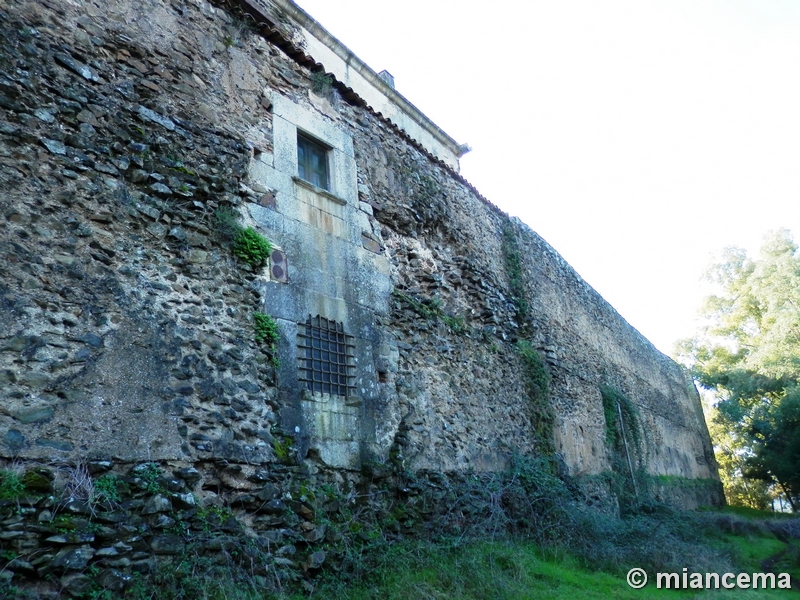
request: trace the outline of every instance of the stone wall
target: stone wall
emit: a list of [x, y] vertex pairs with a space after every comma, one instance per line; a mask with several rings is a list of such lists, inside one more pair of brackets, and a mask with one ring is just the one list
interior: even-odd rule
[[[717, 478], [711, 448], [695, 390], [680, 369], [627, 324], [541, 238], [488, 203], [451, 168], [336, 81], [313, 75], [287, 40], [297, 38], [295, 26], [277, 6], [265, 5], [272, 22], [266, 39], [244, 14], [199, 0], [78, 2], [0, 0], [3, 43], [0, 53], [0, 206], [5, 234], [0, 241], [0, 379], [4, 395], [0, 413], [0, 447], [4, 456], [44, 461], [225, 461], [248, 466], [273, 464], [289, 453], [332, 467], [356, 471], [361, 464], [390, 461], [407, 470], [501, 471], [513, 454], [539, 454], [535, 417], [516, 342], [525, 338], [545, 356], [551, 379], [555, 446], [571, 475], [595, 475], [611, 469], [599, 386], [612, 385], [637, 404], [645, 445], [635, 460], [647, 473], [692, 478]], [[296, 335], [308, 315], [340, 322], [353, 338], [353, 393], [346, 398], [309, 394], [299, 377], [303, 362]], [[220, 208], [231, 208], [286, 253], [289, 279], [237, 262], [217, 217]], [[335, 186], [329, 191], [314, 189], [296, 178], [296, 131], [313, 135], [330, 148]], [[274, 316], [281, 332], [275, 350], [254, 340], [253, 312]], [[524, 286], [517, 290], [508, 274], [509, 238], [521, 258]], [[520, 314], [520, 298], [530, 307]]]

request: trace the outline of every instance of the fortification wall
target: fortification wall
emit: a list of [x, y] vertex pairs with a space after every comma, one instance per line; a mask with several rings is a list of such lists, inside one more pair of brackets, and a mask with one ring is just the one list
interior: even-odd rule
[[[3, 220], [0, 317], [0, 448], [5, 456], [39, 460], [220, 461], [240, 465], [242, 481], [291, 452], [330, 467], [353, 471], [365, 463], [392, 461], [406, 470], [500, 471], [512, 455], [542, 452], [533, 433], [537, 426], [516, 342], [523, 337], [544, 354], [551, 379], [555, 447], [572, 475], [596, 475], [611, 469], [600, 385], [614, 386], [638, 405], [645, 447], [634, 460], [650, 474], [714, 480], [716, 471], [696, 391], [677, 366], [640, 336], [537, 235], [488, 203], [449, 168], [368, 107], [321, 80], [232, 14], [202, 1], [73, 2], [0, 0], [4, 43], [0, 53], [0, 201]], [[297, 343], [307, 317], [318, 316], [340, 323], [353, 338], [352, 395], [309, 394], [301, 377], [305, 358]], [[237, 262], [214, 214], [220, 207], [231, 207], [286, 254], [289, 279]], [[297, 179], [297, 132], [312, 135], [329, 149], [332, 183], [326, 192]], [[280, 334], [275, 351], [255, 341], [252, 316], [256, 310], [276, 318]], [[520, 293], [508, 273], [512, 253], [520, 257], [524, 283]], [[289, 39], [295, 26], [268, 4]], [[519, 299], [530, 307], [521, 318]]]

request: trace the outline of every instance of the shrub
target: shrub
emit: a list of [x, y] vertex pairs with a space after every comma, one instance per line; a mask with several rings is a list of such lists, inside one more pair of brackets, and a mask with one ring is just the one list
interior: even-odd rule
[[271, 243], [263, 236], [251, 227], [247, 227], [240, 230], [234, 238], [233, 245], [233, 252], [236, 257], [239, 258], [254, 268], [260, 267], [265, 263], [271, 252], [273, 247]]

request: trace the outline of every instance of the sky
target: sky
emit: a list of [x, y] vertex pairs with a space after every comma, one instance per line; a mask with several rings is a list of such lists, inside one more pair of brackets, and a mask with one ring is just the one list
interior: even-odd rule
[[627, 320], [663, 352], [670, 355], [677, 340], [691, 336], [698, 328], [697, 311], [709, 289], [701, 277], [726, 246], [741, 246], [755, 254], [766, 231], [788, 227], [800, 242], [800, 3], [795, 0], [496, 0], [492, 3], [463, 0], [296, 0], [300, 6], [377, 72], [386, 69], [394, 76], [396, 89], [453, 138], [474, 148], [461, 159], [461, 173], [488, 199], [538, 232]]

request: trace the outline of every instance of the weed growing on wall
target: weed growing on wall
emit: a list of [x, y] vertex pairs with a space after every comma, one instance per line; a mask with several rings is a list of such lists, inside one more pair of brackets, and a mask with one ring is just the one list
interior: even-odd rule
[[648, 489], [651, 487], [641, 459], [642, 449], [638, 412], [634, 404], [620, 391], [610, 386], [604, 385], [600, 387], [606, 426], [605, 442], [610, 452], [611, 472], [606, 475], [607, 483], [619, 500], [621, 508], [627, 510], [649, 501], [646, 497]]
[[517, 237], [512, 225], [508, 223], [503, 230], [502, 245], [503, 256], [508, 277], [511, 294], [516, 310], [516, 317], [519, 324], [523, 325], [527, 320], [529, 312], [529, 306], [525, 296], [525, 290], [521, 256], [517, 240]]
[[134, 481], [140, 488], [152, 494], [161, 493], [163, 489], [159, 480], [162, 474], [160, 468], [154, 463], [146, 463], [135, 468], [134, 473], [136, 477]]
[[332, 82], [329, 75], [321, 71], [316, 71], [311, 74], [311, 80], [312, 92], [317, 95], [323, 97], [327, 97], [332, 89]]
[[239, 223], [241, 216], [237, 211], [230, 207], [225, 206], [217, 209], [214, 214], [214, 227], [219, 236], [228, 241], [232, 241], [242, 229]]
[[620, 427], [619, 411], [622, 411], [622, 419], [625, 429], [625, 439], [638, 453], [641, 449], [641, 435], [638, 423], [639, 419], [637, 408], [623, 393], [613, 387], [602, 385], [600, 389], [603, 405], [606, 428], [606, 443], [611, 449], [620, 447], [623, 443], [623, 433]]
[[258, 268], [264, 265], [273, 249], [272, 243], [251, 227], [242, 227], [240, 223], [240, 214], [234, 209], [230, 207], [219, 207], [214, 214], [214, 228], [220, 238], [225, 241], [231, 243], [233, 254], [238, 258], [254, 268]]
[[276, 354], [276, 346], [279, 336], [279, 332], [277, 323], [271, 316], [260, 312], [253, 312], [254, 321], [255, 341], [266, 345], [271, 356], [272, 366], [279, 367], [279, 361]]
[[15, 471], [9, 470], [0, 470], [0, 500], [15, 500], [24, 493], [24, 486], [19, 476]]
[[235, 256], [254, 268], [259, 268], [265, 263], [272, 250], [273, 246], [266, 238], [251, 227], [247, 227], [240, 230], [234, 238], [232, 250]]
[[524, 369], [523, 374], [529, 396], [535, 433], [542, 450], [548, 455], [555, 454], [555, 449], [553, 439], [553, 430], [555, 417], [549, 401], [550, 387], [550, 376], [546, 366], [539, 352], [526, 340], [519, 340], [516, 347]]
[[273, 450], [275, 457], [279, 462], [284, 463], [291, 462], [293, 454], [293, 439], [289, 436], [273, 430]]
[[255, 340], [260, 343], [265, 343], [273, 350], [279, 334], [277, 322], [269, 315], [259, 312], [253, 312], [255, 333]]
[[468, 327], [464, 316], [454, 316], [446, 314], [443, 309], [441, 299], [434, 297], [420, 300], [395, 290], [394, 294], [401, 300], [414, 310], [420, 316], [427, 320], [434, 321], [441, 321], [453, 332], [459, 334], [467, 333]]
[[94, 491], [97, 500], [118, 503], [121, 499], [119, 487], [119, 480], [114, 474], [107, 474], [100, 477], [94, 481]]

